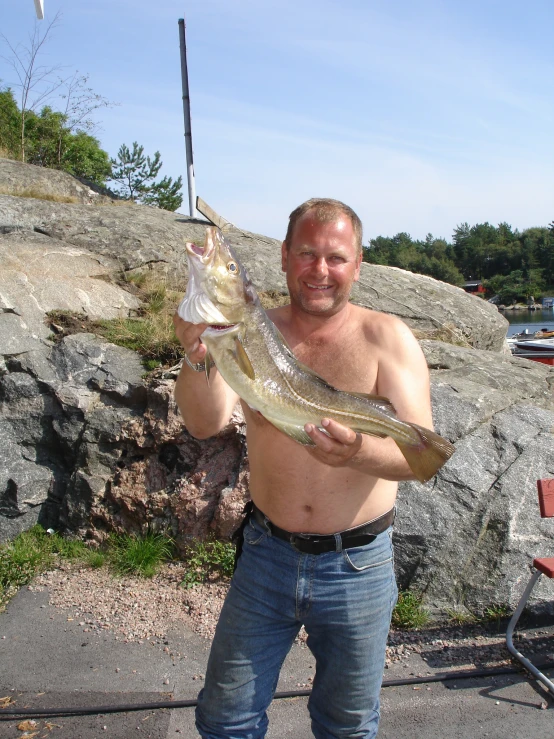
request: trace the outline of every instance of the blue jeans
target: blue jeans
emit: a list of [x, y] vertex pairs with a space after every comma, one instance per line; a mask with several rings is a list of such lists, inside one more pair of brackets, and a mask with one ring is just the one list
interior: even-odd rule
[[369, 545], [311, 556], [298, 552], [287, 542], [272, 536], [266, 527], [251, 518], [245, 528], [243, 550], [219, 619], [209, 658], [204, 689], [199, 694], [195, 725], [204, 739], [263, 739], [268, 723], [266, 711], [273, 698], [282, 664], [303, 623], [308, 635], [307, 643], [315, 658], [316, 672], [308, 704], [314, 736], [318, 739], [344, 738], [367, 739], [376, 736], [379, 722], [379, 697], [383, 673], [386, 643], [392, 611], [397, 597], [390, 529], [378, 535]]

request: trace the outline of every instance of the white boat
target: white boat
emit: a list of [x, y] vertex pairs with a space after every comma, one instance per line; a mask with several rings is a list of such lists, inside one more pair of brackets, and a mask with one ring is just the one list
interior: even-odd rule
[[542, 330], [533, 334], [525, 333], [510, 337], [507, 340], [513, 355], [516, 356], [529, 359], [554, 366], [554, 332]]

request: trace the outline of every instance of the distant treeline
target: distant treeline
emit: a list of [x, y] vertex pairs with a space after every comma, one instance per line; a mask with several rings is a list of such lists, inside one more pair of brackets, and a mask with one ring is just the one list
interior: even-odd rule
[[406, 233], [400, 233], [391, 238], [380, 236], [372, 240], [364, 248], [364, 261], [375, 264], [393, 266], [429, 276], [454, 285], [463, 286], [465, 282], [475, 280], [482, 281], [487, 297], [497, 295], [502, 303], [511, 303], [554, 294], [554, 222], [548, 226], [530, 228], [520, 232], [504, 222], [496, 227], [488, 223], [471, 226], [466, 223], [459, 225], [455, 230], [452, 244], [428, 234], [424, 241], [414, 240]]

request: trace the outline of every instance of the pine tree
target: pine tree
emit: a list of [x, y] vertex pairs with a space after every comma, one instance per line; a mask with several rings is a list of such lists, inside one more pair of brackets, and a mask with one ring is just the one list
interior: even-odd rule
[[131, 149], [122, 143], [116, 158], [111, 160], [112, 172], [110, 179], [119, 186], [116, 190], [121, 197], [146, 205], [152, 205], [166, 210], [175, 211], [182, 203], [183, 197], [180, 191], [183, 179], [179, 176], [174, 183], [171, 177], [164, 177], [158, 182], [154, 181], [162, 166], [160, 151], [155, 152], [152, 159], [144, 154], [144, 147], [134, 141]]

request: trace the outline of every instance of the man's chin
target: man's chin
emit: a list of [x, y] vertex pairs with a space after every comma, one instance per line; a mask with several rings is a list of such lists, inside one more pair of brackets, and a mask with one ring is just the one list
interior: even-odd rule
[[341, 308], [344, 301], [336, 295], [332, 297], [316, 296], [312, 298], [304, 295], [299, 295], [295, 301], [301, 308], [305, 312], [312, 315], [318, 315], [322, 316], [336, 314]]

